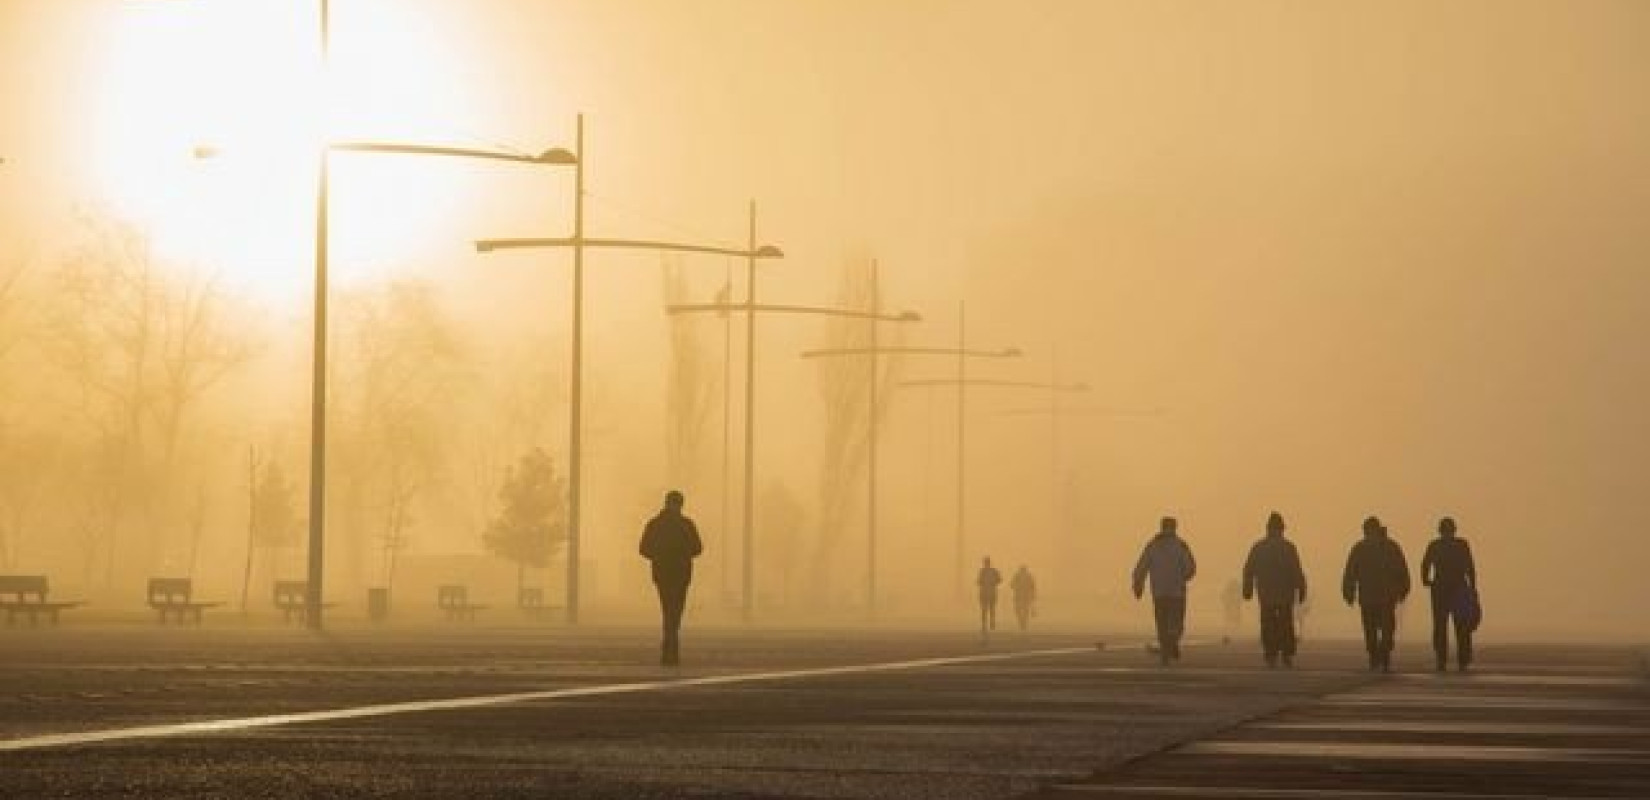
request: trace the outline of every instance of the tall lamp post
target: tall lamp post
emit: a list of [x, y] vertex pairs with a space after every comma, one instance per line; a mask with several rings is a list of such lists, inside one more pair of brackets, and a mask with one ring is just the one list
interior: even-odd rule
[[[880, 356], [887, 354], [906, 354], [923, 352], [922, 348], [880, 347], [878, 332], [878, 320], [872, 319], [870, 326], [870, 343], [868, 347], [856, 348], [832, 348], [809, 350], [801, 354], [802, 358], [864, 357], [869, 359], [867, 447], [867, 553], [866, 582], [868, 614], [874, 617], [877, 609], [878, 517], [878, 492], [880, 384]], [[878, 264], [873, 259], [871, 268], [873, 312], [879, 312], [881, 301]]]
[[[748, 623], [754, 615], [754, 495], [755, 473], [754, 459], [755, 423], [755, 320], [758, 314], [812, 315], [906, 323], [921, 321], [921, 316], [912, 310], [894, 314], [886, 314], [876, 310], [868, 311], [827, 307], [781, 304], [760, 304], [756, 302], [755, 273], [752, 267], [747, 278], [747, 301], [743, 303], [722, 302], [703, 304], [679, 304], [666, 307], [669, 314], [744, 312], [747, 320], [745, 435], [742, 546], [742, 616]], [[751, 219], [754, 232], [754, 205]]]
[[[314, 264], [312, 383], [310, 425], [310, 470], [306, 603], [306, 622], [311, 629], [322, 628], [324, 562], [327, 428], [326, 423], [328, 360], [330, 217], [329, 209], [330, 177], [329, 163], [332, 152], [436, 156], [554, 166], [576, 165], [576, 157], [564, 149], [554, 148], [535, 155], [456, 147], [399, 143], [359, 142], [338, 142], [321, 148], [317, 192]], [[194, 149], [195, 158], [216, 158], [220, 153], [216, 147], [201, 146]]]
[[[958, 369], [954, 379], [938, 379], [934, 381], [900, 381], [901, 389], [916, 386], [955, 386], [957, 390], [957, 532], [954, 557], [955, 591], [962, 595], [962, 556], [969, 526], [965, 513], [968, 498], [963, 494], [967, 475], [967, 436], [969, 428], [965, 422], [969, 405], [969, 361], [973, 358], [1020, 358], [1024, 353], [1014, 346], [1000, 350], [979, 350], [969, 347], [966, 308], [960, 305], [957, 309], [957, 346], [897, 346], [893, 348], [875, 348], [880, 355], [935, 356], [954, 359]], [[865, 355], [865, 351], [845, 350], [817, 355]]]
[[581, 534], [582, 472], [583, 257], [585, 249], [593, 248], [713, 254], [746, 258], [753, 276], [757, 260], [782, 258], [784, 253], [773, 245], [756, 245], [755, 204], [751, 204], [749, 245], [743, 249], [709, 245], [643, 240], [587, 237], [584, 232], [585, 178], [584, 127], [582, 113], [577, 122], [575, 165], [574, 222], [572, 236], [559, 238], [503, 238], [476, 241], [476, 248], [480, 253], [516, 249], [571, 249], [573, 254], [570, 407], [569, 432], [568, 531], [566, 595], [566, 618], [570, 625], [578, 622]]
[[[1041, 382], [962, 377], [958, 378], [924, 379], [901, 382], [901, 387], [921, 387], [952, 386], [957, 388], [960, 399], [968, 388], [983, 387], [1037, 390], [1055, 392], [1076, 392], [1089, 391], [1087, 384], [1053, 384]], [[962, 415], [963, 407], [959, 400], [959, 430], [957, 502], [957, 512], [959, 521], [955, 557], [957, 587], [960, 593], [965, 575], [963, 568], [963, 556], [965, 541], [963, 520], [965, 512], [966, 486], [965, 455], [962, 444], [962, 434], [967, 429]]]

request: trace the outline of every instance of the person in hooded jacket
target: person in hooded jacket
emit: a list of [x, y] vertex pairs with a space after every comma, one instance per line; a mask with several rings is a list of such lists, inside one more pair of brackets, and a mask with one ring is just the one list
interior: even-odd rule
[[1281, 515], [1273, 511], [1267, 520], [1266, 535], [1252, 546], [1243, 569], [1242, 594], [1244, 600], [1255, 599], [1258, 590], [1261, 641], [1265, 660], [1269, 667], [1277, 667], [1280, 657], [1284, 666], [1292, 667], [1297, 648], [1295, 625], [1295, 605], [1305, 602], [1307, 590], [1306, 580], [1296, 546], [1283, 536], [1287, 527]]
[[1360, 609], [1370, 671], [1391, 672], [1391, 656], [1394, 646], [1397, 604], [1407, 598], [1412, 585], [1406, 559], [1400, 546], [1389, 537], [1387, 530], [1377, 517], [1370, 516], [1363, 522], [1363, 537], [1350, 551], [1343, 576], [1342, 595], [1349, 606], [1356, 602]]
[[666, 494], [663, 508], [646, 524], [639, 547], [640, 554], [651, 562], [651, 574], [659, 597], [662, 613], [661, 665], [674, 666], [680, 664], [679, 632], [689, 586], [691, 582], [693, 559], [703, 553], [702, 541], [693, 520], [682, 513], [684, 498], [681, 492], [672, 490]]

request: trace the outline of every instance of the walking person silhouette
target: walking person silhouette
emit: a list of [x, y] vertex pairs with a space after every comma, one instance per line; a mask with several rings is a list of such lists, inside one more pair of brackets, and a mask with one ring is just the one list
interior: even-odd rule
[[1160, 662], [1165, 665], [1180, 658], [1179, 642], [1184, 629], [1187, 584], [1196, 574], [1196, 563], [1188, 544], [1177, 535], [1178, 522], [1174, 517], [1163, 517], [1160, 522], [1160, 530], [1148, 543], [1143, 550], [1132, 575], [1132, 591], [1137, 600], [1143, 596], [1149, 577], [1152, 593]]
[[977, 582], [981, 612], [981, 630], [982, 636], [988, 635], [989, 631], [995, 629], [998, 588], [1002, 581], [1001, 573], [992, 566], [990, 558], [985, 556], [977, 576]]
[[1030, 620], [1033, 615], [1037, 590], [1036, 581], [1025, 565], [1021, 565], [1010, 581], [1010, 586], [1017, 622], [1022, 633], [1028, 629]]
[[1394, 648], [1397, 604], [1407, 598], [1411, 588], [1407, 562], [1400, 546], [1388, 536], [1388, 532], [1377, 517], [1371, 516], [1363, 522], [1363, 538], [1352, 547], [1345, 567], [1342, 590], [1343, 597], [1349, 606], [1356, 602], [1360, 609], [1370, 671], [1391, 672], [1391, 654]]
[[1266, 535], [1252, 546], [1243, 569], [1242, 595], [1245, 600], [1252, 599], [1258, 594], [1260, 614], [1260, 632], [1265, 661], [1269, 667], [1277, 666], [1280, 656], [1285, 667], [1292, 667], [1297, 647], [1295, 624], [1295, 606], [1297, 602], [1305, 603], [1307, 590], [1306, 581], [1296, 546], [1284, 537], [1286, 527], [1283, 516], [1273, 511], [1267, 520]]
[[673, 490], [666, 494], [663, 508], [646, 524], [639, 548], [640, 554], [651, 562], [651, 573], [659, 598], [662, 614], [661, 666], [675, 666], [680, 663], [679, 632], [689, 586], [691, 582], [693, 559], [703, 552], [702, 541], [693, 520], [681, 513], [685, 498], [681, 492]]
[[1438, 672], [1446, 671], [1449, 658], [1449, 626], [1455, 630], [1458, 671], [1466, 671], [1472, 662], [1472, 636], [1477, 620], [1470, 618], [1470, 610], [1476, 607], [1477, 578], [1473, 556], [1466, 540], [1457, 536], [1457, 527], [1454, 518], [1444, 517], [1438, 521], [1438, 537], [1430, 543], [1424, 554], [1420, 570], [1423, 585], [1430, 587], [1433, 628], [1433, 644]]

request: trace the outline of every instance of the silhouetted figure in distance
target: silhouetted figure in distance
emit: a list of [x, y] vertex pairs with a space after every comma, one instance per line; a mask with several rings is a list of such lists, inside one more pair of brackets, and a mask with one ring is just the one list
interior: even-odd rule
[[1391, 672], [1391, 654], [1394, 648], [1397, 604], [1408, 596], [1411, 586], [1407, 562], [1400, 546], [1388, 536], [1387, 530], [1376, 517], [1371, 516], [1363, 522], [1363, 538], [1352, 547], [1344, 572], [1342, 591], [1345, 601], [1350, 605], [1356, 601], [1360, 608], [1370, 669]]
[[1225, 627], [1228, 633], [1234, 632], [1241, 627], [1243, 594], [1240, 580], [1232, 579], [1222, 591], [1221, 598], [1224, 614]]
[[1014, 608], [1019, 627], [1022, 632], [1028, 629], [1030, 620], [1033, 615], [1037, 589], [1035, 579], [1025, 565], [1021, 565], [1010, 581], [1010, 585]]
[[995, 628], [998, 587], [1002, 581], [1000, 572], [992, 566], [990, 558], [985, 556], [977, 576], [977, 582], [981, 612], [981, 627], [982, 635]]
[[667, 666], [679, 665], [679, 632], [692, 572], [693, 559], [703, 552], [701, 538], [693, 521], [681, 513], [684, 498], [681, 492], [672, 490], [666, 494], [663, 508], [646, 524], [639, 548], [640, 554], [651, 562], [652, 578], [659, 596], [663, 620], [663, 633], [661, 649], [661, 664]]
[[1245, 600], [1254, 599], [1258, 593], [1261, 638], [1265, 661], [1269, 667], [1277, 666], [1280, 656], [1285, 667], [1292, 667], [1297, 648], [1295, 625], [1295, 604], [1306, 600], [1306, 580], [1295, 545], [1284, 537], [1286, 526], [1281, 515], [1273, 511], [1267, 520], [1265, 536], [1252, 546], [1243, 569], [1242, 596]]
[[1160, 523], [1160, 530], [1145, 546], [1132, 575], [1132, 590], [1137, 599], [1142, 597], [1149, 577], [1153, 598], [1155, 623], [1159, 642], [1159, 659], [1165, 665], [1180, 658], [1179, 644], [1184, 628], [1187, 583], [1196, 575], [1196, 563], [1190, 548], [1177, 534], [1177, 519], [1164, 516]]
[[1468, 601], [1468, 592], [1476, 592], [1477, 584], [1474, 560], [1467, 542], [1456, 535], [1457, 527], [1453, 518], [1445, 517], [1438, 522], [1438, 537], [1431, 542], [1425, 552], [1420, 570], [1423, 585], [1431, 587], [1431, 602], [1433, 626], [1433, 641], [1437, 671], [1444, 672], [1448, 663], [1449, 647], [1448, 626], [1452, 622], [1456, 636], [1458, 669], [1465, 672], [1472, 662], [1472, 630], [1470, 622], [1463, 617], [1463, 604]]

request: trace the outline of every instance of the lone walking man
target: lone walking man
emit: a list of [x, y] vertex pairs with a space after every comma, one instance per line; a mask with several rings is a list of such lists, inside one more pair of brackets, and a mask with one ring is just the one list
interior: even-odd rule
[[1286, 526], [1281, 515], [1273, 511], [1267, 520], [1265, 536], [1252, 546], [1243, 569], [1242, 595], [1245, 600], [1254, 599], [1258, 591], [1261, 640], [1266, 664], [1276, 668], [1280, 657], [1284, 666], [1292, 668], [1297, 646], [1295, 623], [1295, 605], [1305, 602], [1307, 590], [1305, 575], [1295, 545], [1284, 537]]
[[1456, 638], [1457, 665], [1460, 671], [1466, 671], [1472, 660], [1473, 621], [1465, 616], [1468, 604], [1474, 602], [1477, 586], [1474, 560], [1467, 542], [1456, 535], [1457, 527], [1453, 518], [1445, 517], [1438, 522], [1438, 537], [1430, 543], [1424, 555], [1420, 570], [1423, 585], [1430, 587], [1433, 628], [1433, 643], [1436, 659], [1436, 670], [1441, 672], [1447, 669], [1449, 650], [1449, 627], [1452, 622]]
[[1363, 522], [1363, 539], [1356, 543], [1350, 551], [1343, 578], [1342, 594], [1348, 605], [1359, 604], [1370, 670], [1390, 672], [1396, 624], [1396, 606], [1409, 596], [1411, 585], [1407, 562], [1400, 546], [1388, 536], [1388, 532], [1378, 518], [1371, 516]]
[[673, 490], [666, 494], [663, 508], [646, 524], [639, 548], [640, 554], [651, 562], [652, 578], [659, 596], [663, 620], [663, 632], [661, 650], [661, 666], [675, 666], [679, 664], [679, 632], [689, 586], [691, 582], [693, 559], [702, 553], [703, 548], [700, 536], [692, 519], [682, 514], [684, 498], [681, 492]]
[[1037, 589], [1035, 580], [1026, 566], [1021, 565], [1010, 581], [1010, 585], [1014, 608], [1019, 628], [1023, 632], [1028, 629], [1030, 620], [1033, 615]]
[[1190, 548], [1177, 534], [1177, 519], [1163, 516], [1160, 523], [1160, 530], [1145, 546], [1132, 575], [1132, 589], [1137, 600], [1143, 596], [1149, 578], [1152, 592], [1160, 661], [1165, 665], [1180, 658], [1179, 642], [1184, 629], [1187, 584], [1196, 574], [1196, 563]]
[[977, 576], [977, 582], [981, 612], [981, 631], [983, 636], [995, 629], [998, 588], [1002, 581], [1001, 573], [992, 566], [990, 558], [985, 556]]

